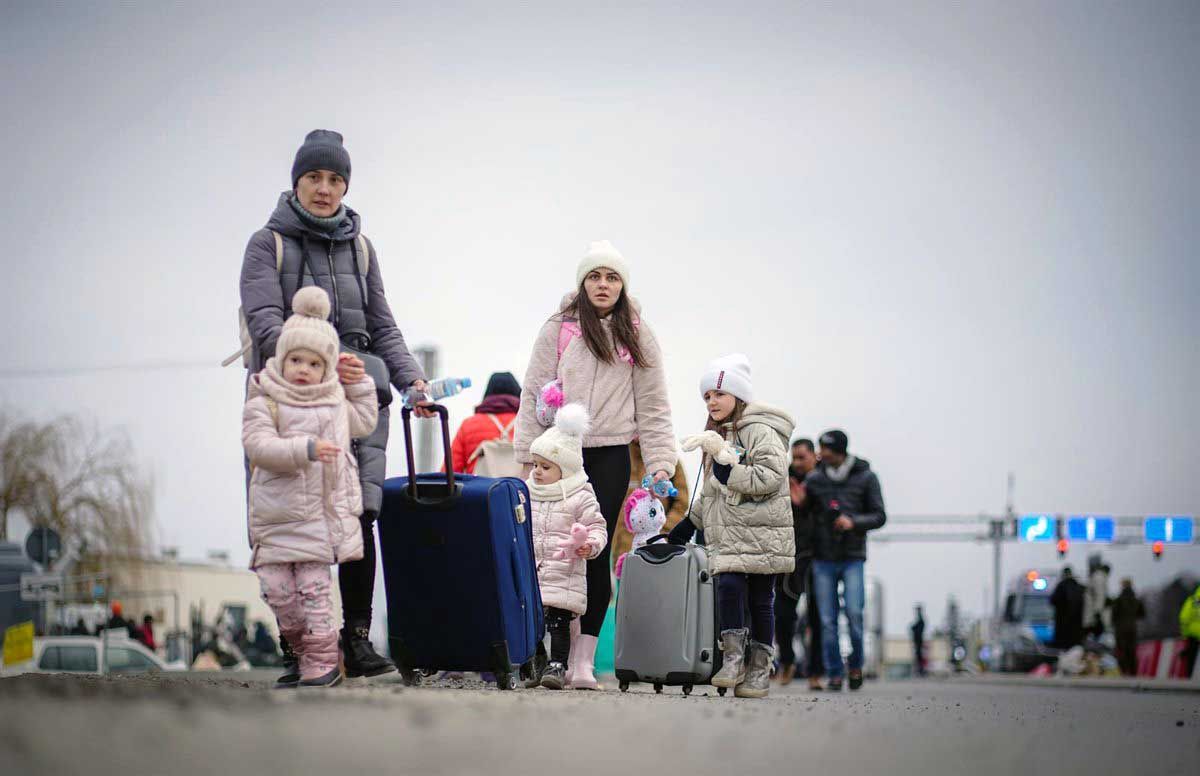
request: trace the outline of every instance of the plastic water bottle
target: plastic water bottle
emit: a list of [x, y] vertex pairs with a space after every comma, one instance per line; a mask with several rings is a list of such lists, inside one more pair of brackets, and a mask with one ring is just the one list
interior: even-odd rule
[[461, 378], [447, 377], [436, 380], [429, 384], [429, 394], [434, 401], [439, 401], [444, 398], [455, 395], [472, 386], [472, 382], [470, 378]]
[[678, 489], [668, 480], [663, 480], [655, 483], [652, 475], [648, 474], [644, 476], [641, 484], [642, 488], [649, 490], [660, 498], [673, 498], [678, 496]]
[[455, 395], [472, 386], [471, 378], [462, 378], [446, 377], [427, 383], [426, 391], [419, 391], [411, 386], [400, 393], [403, 405], [411, 409], [417, 406], [419, 402], [430, 401], [434, 402]]

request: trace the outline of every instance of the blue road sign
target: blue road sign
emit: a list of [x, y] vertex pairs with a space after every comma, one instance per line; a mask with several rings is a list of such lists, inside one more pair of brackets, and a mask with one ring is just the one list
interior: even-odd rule
[[1193, 518], [1189, 516], [1148, 516], [1144, 522], [1144, 542], [1149, 543], [1161, 541], [1167, 544], [1178, 543], [1191, 543], [1193, 539]]
[[1054, 515], [1024, 515], [1019, 522], [1019, 540], [1029, 542], [1048, 542], [1056, 539], [1055, 532], [1056, 521]]
[[1115, 534], [1115, 522], [1112, 516], [1104, 515], [1076, 515], [1069, 518], [1067, 522], [1067, 538], [1073, 541], [1110, 543], [1114, 541]]

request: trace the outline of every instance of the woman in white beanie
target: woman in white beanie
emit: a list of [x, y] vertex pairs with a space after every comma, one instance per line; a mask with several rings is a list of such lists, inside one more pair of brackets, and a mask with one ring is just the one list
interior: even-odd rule
[[[570, 661], [571, 623], [587, 609], [586, 562], [598, 556], [607, 545], [608, 537], [605, 521], [585, 471], [582, 444], [589, 422], [586, 410], [580, 404], [568, 404], [558, 411], [554, 425], [532, 443], [533, 471], [527, 483], [531, 496], [535, 558], [547, 629], [551, 638], [549, 665], [538, 671], [527, 685], [559, 690], [566, 685], [566, 668]], [[545, 659], [544, 648], [539, 644], [538, 670]]]
[[[640, 438], [645, 468], [657, 480], [668, 479], [675, 468], [676, 448], [661, 353], [657, 339], [629, 294], [630, 268], [624, 257], [607, 241], [593, 242], [576, 268], [575, 289], [565, 297], [537, 336], [525, 378], [514, 445], [518, 462], [532, 464], [531, 445], [545, 428], [538, 421], [537, 404], [541, 390], [556, 381], [565, 401], [583, 404], [592, 422], [582, 441], [583, 467], [595, 491], [606, 524], [607, 538], [611, 540], [628, 486], [630, 471], [628, 444], [636, 437]], [[593, 665], [597, 641], [612, 594], [608, 545], [587, 564], [587, 607], [583, 616], [572, 624], [571, 659], [566, 676], [573, 688], [597, 689]]]
[[[702, 490], [699, 505], [669, 533], [670, 542], [684, 545], [698, 529], [703, 530], [711, 571], [716, 578], [723, 657], [722, 669], [711, 680], [716, 687], [734, 688], [736, 697], [763, 698], [768, 693], [774, 636], [774, 592], [777, 575], [793, 571], [795, 544], [788, 478], [789, 440], [795, 424], [790, 416], [781, 410], [755, 402], [749, 359], [738, 353], [711, 361], [699, 383], [708, 414], [705, 432], [684, 439], [683, 451], [704, 450]], [[744, 617], [748, 607], [750, 615], [749, 629]], [[748, 661], [746, 657], [747, 635], [750, 639]]]
[[283, 325], [275, 351], [262, 370], [250, 378], [243, 414], [243, 445], [251, 467], [248, 517], [252, 567], [259, 577], [263, 597], [275, 613], [282, 636], [288, 640], [299, 659], [299, 678], [284, 685], [333, 686], [340, 681], [338, 637], [332, 617], [330, 565], [363, 557], [362, 498], [357, 461], [351, 452], [350, 439], [368, 435], [377, 423], [378, 408], [374, 381], [366, 376], [343, 387], [336, 369], [340, 339], [327, 319], [331, 305], [325, 290], [311, 286], [298, 290], [292, 301], [294, 313]]

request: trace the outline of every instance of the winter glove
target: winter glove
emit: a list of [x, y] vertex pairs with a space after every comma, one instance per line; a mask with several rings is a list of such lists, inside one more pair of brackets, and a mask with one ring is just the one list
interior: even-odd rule
[[739, 456], [734, 447], [730, 444], [716, 431], [709, 430], [699, 434], [693, 435], [683, 439], [681, 443], [683, 451], [689, 452], [698, 448], [702, 449], [705, 454], [711, 457], [718, 463], [730, 466], [738, 462]]
[[696, 532], [696, 528], [689, 518], [685, 517], [668, 533], [668, 543], [681, 546], [687, 544], [692, 538]]

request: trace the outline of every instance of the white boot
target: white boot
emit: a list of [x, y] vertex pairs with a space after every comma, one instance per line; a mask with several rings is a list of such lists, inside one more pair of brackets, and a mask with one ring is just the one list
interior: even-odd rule
[[[571, 685], [574, 690], [597, 690], [601, 689], [594, 675], [594, 657], [598, 642], [598, 637], [580, 634], [575, 645], [578, 651], [573, 678]], [[571, 653], [574, 657], [575, 650]]]
[[567, 670], [565, 676], [565, 685], [567, 689], [571, 688], [578, 661], [578, 642], [581, 632], [581, 625], [579, 617], [575, 617], [571, 620], [570, 629], [570, 650]]

